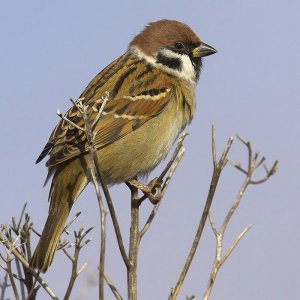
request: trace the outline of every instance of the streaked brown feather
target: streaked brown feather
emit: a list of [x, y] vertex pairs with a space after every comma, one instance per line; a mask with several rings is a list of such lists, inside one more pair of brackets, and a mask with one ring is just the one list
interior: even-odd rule
[[[101, 148], [110, 144], [142, 126], [147, 121], [161, 113], [169, 101], [174, 92], [174, 88], [171, 83], [170, 75], [149, 67], [144, 61], [137, 61], [137, 58], [131, 55], [127, 52], [97, 75], [86, 88], [81, 96], [88, 107], [88, 117], [92, 122], [96, 117], [102, 103], [101, 97], [107, 90], [110, 94], [110, 98], [106, 105], [104, 112], [97, 124], [95, 130], [96, 134], [95, 141], [95, 148]], [[64, 120], [61, 120], [52, 133], [47, 144], [36, 162], [41, 160], [50, 152], [50, 157], [46, 165], [52, 167], [76, 156], [88, 150], [85, 134]], [[74, 106], [64, 115], [70, 120], [82, 128], [84, 127], [83, 119], [77, 108]], [[147, 80], [143, 79], [145, 74], [147, 74]]]

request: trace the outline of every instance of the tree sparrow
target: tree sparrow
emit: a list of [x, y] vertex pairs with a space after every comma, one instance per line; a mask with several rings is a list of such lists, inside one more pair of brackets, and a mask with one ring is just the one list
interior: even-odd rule
[[[101, 71], [89, 84], [80, 96], [88, 107], [88, 117], [91, 121], [95, 119], [103, 101], [101, 97], [107, 90], [110, 96], [102, 115], [95, 128], [96, 135], [94, 141], [105, 182], [110, 185], [120, 182], [125, 182], [139, 176], [147, 175], [165, 158], [180, 133], [192, 120], [195, 109], [195, 87], [199, 78], [202, 62], [202, 57], [217, 53], [214, 48], [202, 42], [194, 32], [186, 24], [173, 20], [161, 20], [150, 24], [132, 40], [126, 52]], [[73, 204], [90, 180], [88, 168], [89, 162], [88, 143], [84, 132], [73, 126], [65, 120], [61, 120], [54, 129], [46, 145], [37, 160], [38, 164], [48, 153], [50, 157], [46, 164], [49, 170], [48, 179], [53, 175], [49, 196], [50, 202], [49, 214], [41, 237], [30, 263], [30, 267], [46, 272], [51, 263], [67, 218]], [[82, 116], [74, 105], [65, 115], [69, 120], [81, 127], [84, 127]]]

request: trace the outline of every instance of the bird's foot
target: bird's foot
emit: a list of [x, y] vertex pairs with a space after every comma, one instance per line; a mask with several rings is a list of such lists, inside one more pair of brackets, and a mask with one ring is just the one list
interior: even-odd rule
[[144, 195], [145, 196], [140, 199], [140, 201], [142, 201], [146, 198], [148, 198], [151, 202], [151, 203], [155, 205], [159, 203], [162, 198], [162, 193], [161, 182], [158, 182], [158, 177], [156, 177], [147, 184], [146, 185], [142, 183], [135, 179], [133, 179], [127, 182], [132, 186], [133, 186], [140, 190]]

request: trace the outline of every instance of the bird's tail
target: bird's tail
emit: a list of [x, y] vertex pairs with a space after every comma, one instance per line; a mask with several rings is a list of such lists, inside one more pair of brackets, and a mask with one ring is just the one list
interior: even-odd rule
[[49, 194], [50, 202], [49, 214], [40, 239], [30, 262], [30, 267], [31, 267], [45, 273], [52, 262], [61, 235], [72, 206], [77, 198], [86, 186], [88, 181], [83, 169], [79, 164], [79, 158], [61, 167], [58, 167], [55, 172]]

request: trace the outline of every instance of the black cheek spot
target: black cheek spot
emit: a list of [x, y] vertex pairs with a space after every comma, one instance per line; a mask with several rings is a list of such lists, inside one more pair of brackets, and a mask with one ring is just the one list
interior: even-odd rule
[[180, 71], [182, 70], [181, 62], [179, 58], [168, 57], [163, 55], [164, 54], [159, 53], [157, 57], [157, 58], [156, 62], [166, 66], [172, 69]]

